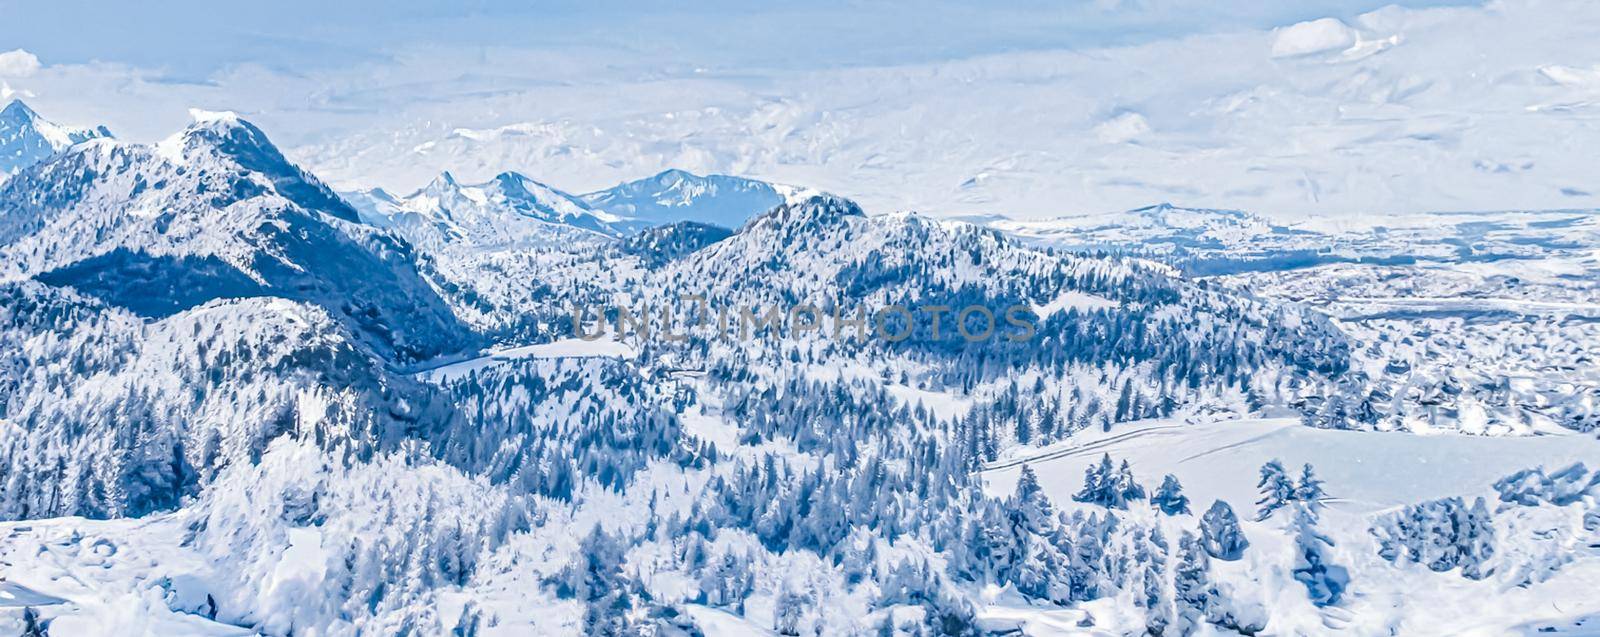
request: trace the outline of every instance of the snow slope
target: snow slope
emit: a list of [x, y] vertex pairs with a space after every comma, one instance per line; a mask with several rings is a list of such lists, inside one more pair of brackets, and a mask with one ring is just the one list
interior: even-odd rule
[[[1152, 486], [1164, 473], [1178, 476], [1196, 514], [1218, 499], [1230, 502], [1239, 513], [1249, 543], [1243, 563], [1225, 563], [1218, 576], [1239, 586], [1240, 595], [1274, 607], [1272, 632], [1288, 634], [1588, 635], [1600, 607], [1600, 599], [1589, 593], [1600, 578], [1600, 528], [1581, 529], [1578, 518], [1595, 507], [1594, 496], [1576, 505], [1527, 507], [1496, 501], [1494, 482], [1525, 467], [1542, 466], [1552, 471], [1580, 461], [1593, 465], [1600, 456], [1600, 440], [1573, 434], [1507, 440], [1455, 435], [1423, 436], [1309, 429], [1286, 419], [1195, 422], [1160, 419], [1105, 433], [1088, 434], [1046, 449], [1017, 449], [983, 475], [994, 494], [1011, 493], [1023, 463], [1035, 470], [1051, 502], [1066, 509], [1094, 510], [1071, 499], [1084, 483], [1084, 470], [1107, 454], [1115, 461], [1129, 461], [1136, 476]], [[1464, 578], [1455, 571], [1439, 573], [1414, 565], [1396, 565], [1379, 558], [1377, 543], [1367, 530], [1376, 518], [1404, 504], [1453, 496], [1488, 497], [1495, 512], [1497, 573], [1479, 582]], [[1264, 523], [1251, 520], [1258, 496], [1256, 467], [1276, 458], [1295, 472], [1302, 463], [1313, 463], [1328, 492], [1322, 525], [1334, 539], [1334, 558], [1351, 569], [1350, 601], [1337, 608], [1281, 607], [1303, 588], [1288, 576], [1293, 553], [1284, 534], [1284, 513]], [[1181, 528], [1194, 518], [1179, 515], [1170, 524]], [[1149, 516], [1133, 510], [1131, 520]]]

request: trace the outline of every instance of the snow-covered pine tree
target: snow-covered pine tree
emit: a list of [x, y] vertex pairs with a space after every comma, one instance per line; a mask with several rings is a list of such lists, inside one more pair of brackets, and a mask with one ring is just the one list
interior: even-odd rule
[[981, 634], [976, 625], [976, 613], [970, 602], [961, 596], [945, 590], [934, 600], [924, 606], [924, 626], [925, 634], [947, 637], [976, 637]]
[[1293, 499], [1307, 504], [1314, 513], [1322, 507], [1321, 501], [1326, 495], [1323, 488], [1323, 482], [1315, 477], [1313, 467], [1310, 463], [1305, 463], [1301, 475], [1293, 490]]
[[1277, 510], [1285, 506], [1294, 499], [1295, 486], [1281, 463], [1275, 459], [1268, 462], [1261, 467], [1257, 487], [1261, 495], [1257, 502], [1258, 511], [1256, 517], [1258, 521], [1268, 519]]
[[1120, 466], [1115, 466], [1107, 453], [1099, 463], [1086, 469], [1084, 488], [1073, 496], [1073, 500], [1115, 509], [1126, 509], [1129, 501], [1146, 499], [1145, 489], [1136, 482], [1128, 462], [1124, 460]]
[[1115, 485], [1115, 494], [1122, 505], [1115, 508], [1126, 508], [1127, 503], [1136, 500], [1145, 500], [1146, 492], [1144, 488], [1136, 482], [1127, 459], [1123, 460], [1117, 471]]
[[1482, 497], [1478, 498], [1470, 508], [1459, 496], [1411, 505], [1400, 511], [1380, 517], [1370, 531], [1378, 540], [1380, 557], [1395, 562], [1403, 560], [1422, 564], [1437, 572], [1445, 572], [1460, 567], [1462, 576], [1472, 579], [1482, 579], [1490, 574], [1489, 560], [1495, 553], [1495, 539], [1492, 515]]
[[48, 637], [48, 633], [39, 618], [37, 611], [31, 605], [24, 608], [21, 618], [23, 625], [20, 637]]
[[1054, 509], [1039, 484], [1035, 473], [1028, 465], [1023, 464], [1015, 492], [1007, 504], [1014, 520], [1028, 531], [1035, 534], [1044, 534], [1055, 524], [1056, 516]]
[[1178, 559], [1174, 573], [1174, 593], [1177, 611], [1175, 625], [1177, 635], [1192, 635], [1206, 623], [1207, 612], [1214, 594], [1209, 577], [1209, 557], [1200, 544], [1200, 540], [1189, 531], [1183, 531], [1178, 540]]
[[1224, 501], [1216, 500], [1203, 516], [1201, 522], [1201, 544], [1210, 557], [1226, 561], [1235, 561], [1241, 558], [1244, 551], [1249, 545], [1241, 530], [1238, 518], [1229, 504]]
[[1114, 478], [1114, 466], [1108, 454], [1104, 454], [1101, 461], [1097, 464], [1090, 465], [1085, 471], [1084, 486], [1080, 491], [1072, 496], [1075, 501], [1106, 506], [1110, 499], [1110, 491]]
[[1145, 626], [1147, 635], [1156, 636], [1164, 635], [1175, 620], [1176, 610], [1172, 590], [1168, 582], [1167, 563], [1168, 545], [1158, 526], [1152, 526], [1148, 533], [1148, 540], [1139, 544], [1135, 557], [1135, 563], [1143, 565], [1142, 584], [1142, 596], [1139, 601], [1145, 611]]
[[621, 636], [633, 634], [634, 629], [632, 616], [636, 603], [636, 585], [621, 572], [626, 548], [620, 538], [608, 534], [598, 523], [581, 542], [572, 562], [558, 576], [558, 592], [583, 602], [585, 610], [583, 618], [585, 635]]
[[750, 570], [750, 559], [740, 557], [728, 551], [719, 559], [714, 561], [701, 577], [699, 588], [705, 603], [710, 606], [728, 608], [742, 615], [745, 600], [753, 590], [753, 576]]
[[1177, 478], [1171, 474], [1166, 474], [1159, 488], [1151, 500], [1151, 504], [1167, 516], [1185, 515], [1190, 513], [1188, 498], [1182, 492], [1182, 487]]
[[817, 634], [817, 601], [815, 593], [807, 582], [795, 582], [785, 579], [775, 600], [773, 614], [774, 630], [778, 635], [797, 636], [804, 634]]
[[1471, 509], [1466, 511], [1465, 520], [1461, 526], [1462, 532], [1462, 576], [1479, 581], [1492, 573], [1492, 568], [1488, 563], [1495, 553], [1495, 537], [1492, 517], [1483, 497], [1477, 497]]
[[1294, 517], [1290, 527], [1294, 540], [1295, 560], [1292, 572], [1295, 579], [1304, 585], [1313, 604], [1320, 607], [1338, 604], [1350, 580], [1348, 571], [1344, 567], [1331, 563], [1328, 559], [1327, 549], [1333, 546], [1332, 540], [1317, 529], [1317, 516], [1310, 506], [1302, 502], [1294, 505]]

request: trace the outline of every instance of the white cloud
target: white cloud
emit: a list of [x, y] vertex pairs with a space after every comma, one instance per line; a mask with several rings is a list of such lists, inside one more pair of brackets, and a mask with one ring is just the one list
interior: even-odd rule
[[1341, 50], [1350, 48], [1357, 42], [1358, 34], [1353, 28], [1334, 18], [1324, 18], [1316, 20], [1298, 23], [1275, 31], [1271, 53], [1273, 57], [1286, 57], [1304, 55], [1337, 49]]
[[14, 90], [5, 80], [0, 80], [0, 103], [8, 103], [13, 97], [27, 98], [32, 97], [32, 94], [26, 91], [22, 91]]
[[1135, 112], [1126, 112], [1102, 122], [1094, 127], [1093, 132], [1101, 141], [1111, 144], [1119, 144], [1131, 141], [1151, 131], [1148, 121], [1140, 114]]
[[13, 77], [17, 78], [30, 76], [36, 73], [41, 67], [40, 60], [33, 54], [21, 48], [6, 52], [0, 52], [0, 76]]

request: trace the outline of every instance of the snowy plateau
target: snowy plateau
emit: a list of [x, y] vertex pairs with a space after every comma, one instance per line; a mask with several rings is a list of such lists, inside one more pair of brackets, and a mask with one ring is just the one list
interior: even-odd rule
[[[508, 635], [1600, 635], [1600, 214], [1592, 209], [1446, 213], [1284, 221], [1239, 211], [1158, 204], [1123, 212], [1038, 219], [881, 214], [815, 188], [672, 170], [596, 192], [572, 193], [513, 170], [466, 183], [446, 172], [400, 195], [377, 187], [337, 191], [281, 153], [262, 129], [233, 114], [195, 111], [191, 125], [153, 145], [119, 141], [107, 129], [61, 127], [16, 101], [0, 113], [0, 546], [0, 635]], [[919, 322], [904, 341], [775, 328], [748, 339], [592, 331], [572, 321], [573, 307], [677, 309], [684, 294], [732, 307], [1020, 306], [1034, 310], [1032, 339], [969, 341]], [[1304, 23], [1281, 37], [1272, 54], [1289, 59], [1374, 45], [1336, 21]], [[1139, 137], [1149, 125], [1134, 113], [1100, 129], [1106, 139]]]

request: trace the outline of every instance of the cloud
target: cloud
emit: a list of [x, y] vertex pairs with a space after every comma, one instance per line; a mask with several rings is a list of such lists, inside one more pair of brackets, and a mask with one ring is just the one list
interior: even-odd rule
[[33, 54], [21, 48], [6, 52], [0, 52], [0, 76], [13, 77], [28, 77], [37, 72], [41, 67], [40, 60]]
[[1304, 55], [1337, 49], [1347, 49], [1355, 45], [1358, 39], [1356, 31], [1341, 21], [1333, 18], [1324, 18], [1303, 22], [1275, 30], [1271, 53], [1272, 57], [1288, 57]]
[[1109, 144], [1119, 144], [1128, 142], [1152, 131], [1146, 119], [1141, 114], [1134, 112], [1126, 112], [1102, 122], [1094, 127], [1093, 132], [1102, 141]]
[[34, 94], [25, 90], [14, 90], [5, 80], [0, 80], [0, 103], [7, 103], [14, 98], [33, 98]]

